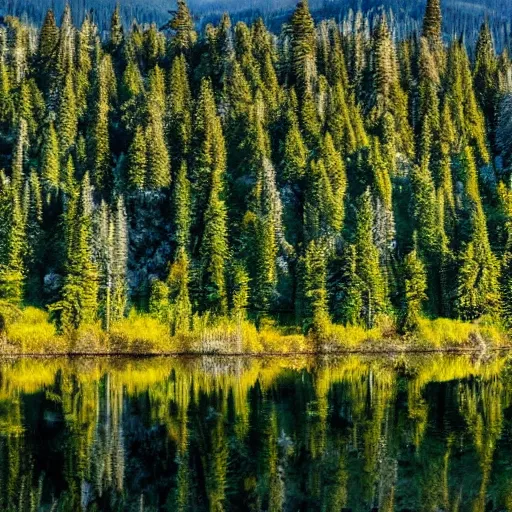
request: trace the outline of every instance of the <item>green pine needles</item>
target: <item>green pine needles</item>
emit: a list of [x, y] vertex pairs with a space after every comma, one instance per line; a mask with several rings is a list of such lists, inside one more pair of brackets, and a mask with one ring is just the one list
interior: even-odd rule
[[[511, 86], [512, 64], [507, 53], [497, 55], [490, 26], [484, 19], [475, 48], [468, 49], [463, 40], [450, 40], [443, 31], [441, 1], [428, 0], [422, 32], [396, 40], [394, 21], [387, 13], [356, 14], [341, 25], [327, 19], [315, 23], [306, 0], [301, 0], [279, 34], [272, 34], [261, 19], [250, 25], [240, 22], [233, 26], [228, 15], [198, 32], [185, 0], [179, 0], [169, 22], [159, 29], [123, 19], [118, 6], [112, 15], [110, 33], [103, 39], [90, 15], [76, 28], [68, 5], [59, 24], [50, 10], [38, 31], [12, 16], [0, 28], [0, 216], [0, 304], [48, 308], [59, 330], [70, 336], [91, 324], [109, 333], [140, 311], [186, 345], [204, 326], [226, 332], [226, 344], [241, 350], [240, 340], [250, 332], [257, 347], [259, 332], [273, 326], [320, 340], [319, 350], [343, 328], [373, 332], [385, 325], [387, 332], [413, 339], [426, 323], [444, 317], [481, 324], [512, 325]], [[204, 343], [219, 350], [217, 339], [208, 338]]]

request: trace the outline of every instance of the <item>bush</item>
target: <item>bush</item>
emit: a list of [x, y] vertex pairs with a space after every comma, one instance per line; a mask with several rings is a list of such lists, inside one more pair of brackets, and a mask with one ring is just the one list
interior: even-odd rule
[[113, 323], [109, 335], [109, 351], [112, 353], [130, 353], [137, 354], [158, 353], [173, 352], [179, 349], [172, 342], [169, 332], [169, 327], [153, 316], [131, 312], [128, 318], [125, 318]]
[[28, 354], [38, 354], [42, 353], [46, 354], [65, 353], [67, 350], [67, 345], [65, 339], [59, 336], [54, 325], [49, 322], [48, 314], [44, 311], [36, 308], [29, 307], [20, 311], [13, 323], [8, 324], [7, 331], [8, 344], [14, 352]]

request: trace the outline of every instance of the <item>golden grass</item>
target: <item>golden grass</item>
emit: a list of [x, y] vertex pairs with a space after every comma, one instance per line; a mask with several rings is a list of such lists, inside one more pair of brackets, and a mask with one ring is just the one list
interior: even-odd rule
[[132, 312], [129, 317], [116, 322], [112, 326], [108, 338], [108, 350], [113, 353], [121, 353], [144, 354], [152, 353], [173, 352], [177, 351], [178, 347], [174, 344], [169, 334], [169, 328], [157, 319], [149, 315], [143, 315]]
[[29, 307], [22, 310], [14, 322], [9, 325], [7, 331], [9, 349], [16, 352], [31, 354], [37, 354], [41, 353], [48, 354], [65, 352], [67, 348], [67, 342], [62, 337], [58, 336], [55, 326], [49, 321], [48, 314], [44, 311], [33, 307]]
[[189, 332], [171, 337], [167, 325], [151, 315], [132, 312], [128, 317], [113, 323], [109, 334], [104, 331], [99, 323], [86, 325], [67, 336], [59, 335], [46, 312], [32, 307], [17, 310], [7, 327], [7, 339], [0, 343], [0, 353], [21, 354], [65, 354], [70, 353], [93, 354], [105, 353], [126, 354], [158, 354], [169, 353], [216, 354], [295, 354], [316, 352], [329, 353], [358, 350], [369, 352], [387, 350], [407, 351], [411, 350], [476, 349], [497, 348], [509, 343], [508, 335], [501, 325], [488, 318], [472, 323], [443, 318], [433, 319], [421, 318], [416, 332], [403, 337], [397, 335], [392, 317], [380, 317], [375, 328], [368, 330], [361, 326], [344, 326], [326, 322], [315, 334], [303, 335], [299, 328], [282, 327], [269, 318], [261, 321], [258, 330], [253, 323], [246, 320], [238, 321], [229, 317], [214, 318], [209, 315], [195, 315]]
[[418, 348], [431, 348], [435, 349], [452, 348], [475, 348], [498, 347], [507, 343], [507, 335], [499, 324], [486, 321], [482, 321], [478, 323], [473, 323], [450, 319], [440, 318], [431, 320], [423, 317], [420, 321], [418, 331], [415, 336]]

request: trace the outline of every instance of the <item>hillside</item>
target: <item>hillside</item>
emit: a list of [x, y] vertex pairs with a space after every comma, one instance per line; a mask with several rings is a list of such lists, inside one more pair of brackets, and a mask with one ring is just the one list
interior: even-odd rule
[[400, 32], [390, 12], [354, 13], [338, 24], [330, 17], [316, 22], [305, 0], [299, 2], [280, 29], [271, 29], [261, 18], [249, 25], [223, 16], [218, 23], [199, 26], [183, 0], [166, 28], [135, 23], [124, 27], [119, 9], [114, 11], [107, 31], [100, 31], [92, 15], [76, 26], [68, 6], [58, 23], [50, 10], [40, 27], [9, 16], [0, 29], [0, 314], [6, 324], [24, 316], [21, 311], [27, 306], [45, 309], [58, 329], [73, 343], [83, 326], [113, 330], [152, 321], [157, 334], [167, 331], [184, 351], [198, 340], [203, 350], [236, 350], [242, 339], [257, 340], [261, 330], [277, 328], [289, 334], [311, 336], [322, 350], [344, 339], [428, 339], [484, 344], [490, 330], [512, 327], [512, 63], [508, 52], [495, 49], [490, 25], [481, 17], [477, 42], [448, 37], [439, 0], [429, 0], [421, 27], [414, 33]]
[[[509, 43], [511, 31], [512, 0], [491, 0], [475, 1], [443, 0], [444, 22], [445, 37], [465, 32], [468, 39], [474, 42], [482, 19], [488, 16], [497, 44], [500, 48]], [[241, 2], [234, 0], [191, 0], [189, 4], [199, 26], [212, 22], [218, 22], [223, 12], [229, 12], [234, 21], [241, 20], [249, 22], [260, 16], [264, 18], [268, 26], [274, 30], [279, 30], [282, 23], [286, 22], [296, 4], [296, 0], [252, 0]], [[369, 12], [382, 8], [393, 11], [400, 33], [408, 32], [419, 27], [425, 8], [425, 0], [310, 0], [310, 7], [314, 18], [318, 20], [330, 17], [339, 20], [343, 19], [351, 9]], [[47, 9], [53, 7], [58, 19], [63, 12], [65, 4], [69, 2], [76, 23], [81, 23], [86, 12], [94, 11], [96, 21], [102, 29], [107, 29], [112, 12], [118, 0], [27, 0], [6, 0], [6, 7], [0, 7], [0, 13], [24, 16], [36, 23], [41, 22]], [[175, 0], [149, 0], [142, 2], [138, 0], [122, 0], [120, 3], [123, 21], [127, 26], [135, 17], [140, 23], [155, 22], [160, 26], [168, 20], [168, 10], [175, 8]]]

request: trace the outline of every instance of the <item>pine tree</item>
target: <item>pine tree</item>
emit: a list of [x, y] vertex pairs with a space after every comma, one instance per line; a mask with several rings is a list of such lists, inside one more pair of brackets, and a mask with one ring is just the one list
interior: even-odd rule
[[149, 302], [149, 313], [154, 317], [158, 319], [163, 323], [169, 322], [170, 313], [169, 292], [168, 284], [156, 279], [151, 283], [151, 288]]
[[338, 321], [346, 325], [359, 325], [363, 320], [362, 316], [363, 310], [363, 284], [358, 275], [357, 270], [357, 259], [356, 246], [352, 244], [348, 244], [344, 249], [340, 263], [341, 269], [341, 278], [336, 295], [335, 309], [336, 309], [335, 315]]
[[111, 53], [115, 55], [119, 52], [123, 43], [124, 37], [124, 31], [121, 19], [120, 8], [119, 2], [117, 3], [111, 18], [110, 26], [110, 30], [109, 47]]
[[13, 99], [11, 89], [9, 74], [7, 65], [0, 58], [0, 122], [2, 125], [6, 125], [11, 122], [14, 111]]
[[40, 69], [39, 78], [39, 82], [43, 92], [47, 95], [51, 92], [49, 87], [54, 86], [53, 81], [56, 75], [55, 64], [55, 60], [59, 36], [59, 32], [53, 11], [49, 9], [46, 14], [40, 31], [38, 44], [37, 57], [37, 64]]
[[302, 95], [305, 91], [311, 91], [313, 85], [313, 81], [316, 77], [316, 39], [314, 22], [309, 10], [308, 0], [300, 0], [297, 5], [290, 22], [291, 32], [291, 43], [293, 63], [293, 71], [298, 90]]
[[29, 143], [27, 129], [27, 123], [24, 118], [20, 118], [18, 124], [16, 138], [12, 156], [12, 173], [11, 173], [13, 189], [17, 190], [20, 194], [22, 185], [24, 181], [25, 170], [24, 170], [27, 158], [27, 154]]
[[201, 285], [203, 292], [202, 305], [203, 309], [210, 311], [214, 314], [223, 315], [227, 314], [226, 269], [226, 264], [229, 254], [227, 234], [227, 212], [222, 196], [222, 176], [219, 170], [215, 170], [212, 176], [210, 195], [204, 217], [204, 231], [200, 249], [201, 271]]
[[189, 293], [189, 261], [187, 253], [184, 247], [180, 247], [174, 262], [171, 266], [167, 283], [169, 291], [171, 332], [171, 335], [182, 334], [186, 334], [190, 329], [190, 324], [192, 313], [192, 308]]
[[43, 264], [43, 204], [39, 179], [37, 172], [32, 169], [29, 179], [25, 182], [25, 187], [23, 203], [23, 222], [25, 229], [25, 240], [24, 263], [26, 270], [26, 277], [24, 295], [25, 300], [29, 303], [41, 305], [43, 284], [42, 280]]
[[249, 305], [250, 287], [250, 278], [248, 272], [242, 264], [237, 264], [233, 271], [234, 276], [233, 277], [234, 286], [232, 304], [233, 302], [232, 313], [233, 316], [240, 326], [242, 321], [246, 320], [247, 313], [247, 309]]
[[308, 245], [304, 258], [303, 264], [304, 268], [304, 280], [305, 316], [304, 323], [306, 331], [312, 330], [315, 335], [321, 337], [330, 322], [328, 307], [328, 301], [326, 284], [327, 276], [325, 247], [321, 241], [311, 241]]
[[93, 231], [95, 244], [95, 251], [94, 260], [98, 265], [99, 293], [99, 307], [105, 330], [109, 331], [112, 323], [123, 317], [127, 306], [127, 284], [128, 242], [126, 214], [123, 199], [120, 195], [117, 200], [115, 209], [111, 208], [103, 201], [100, 207], [96, 213]]
[[401, 332], [406, 333], [415, 331], [418, 327], [422, 309], [422, 305], [428, 297], [426, 293], [427, 287], [427, 274], [424, 266], [416, 250], [412, 250], [404, 259], [402, 266], [402, 287], [400, 311], [400, 328]]
[[59, 145], [57, 134], [52, 121], [50, 123], [46, 131], [41, 154], [41, 166], [40, 173], [44, 189], [49, 194], [54, 193], [59, 187], [60, 172]]
[[179, 164], [180, 160], [189, 156], [192, 133], [192, 97], [189, 84], [187, 66], [184, 55], [174, 58], [169, 76], [169, 93], [167, 103], [167, 135], [169, 142], [170, 152], [173, 163]]
[[355, 236], [354, 240], [357, 257], [356, 261], [357, 275], [361, 282], [361, 290], [363, 306], [362, 316], [366, 326], [370, 328], [374, 325], [377, 315], [383, 312], [386, 305], [385, 286], [379, 263], [379, 254], [373, 239], [373, 233], [375, 222], [375, 217], [370, 192], [367, 190], [359, 199], [357, 212]]
[[191, 190], [190, 183], [187, 176], [187, 166], [183, 161], [179, 168], [174, 185], [172, 201], [173, 211], [174, 236], [177, 246], [177, 252], [181, 249], [189, 250], [190, 241], [191, 213]]
[[307, 149], [304, 143], [302, 135], [300, 131], [296, 115], [291, 108], [288, 114], [288, 119], [289, 127], [283, 143], [282, 154], [283, 178], [293, 183], [301, 179], [305, 173], [308, 161], [308, 156]]
[[64, 87], [59, 103], [57, 119], [57, 128], [61, 161], [64, 162], [67, 160], [67, 155], [74, 145], [77, 136], [78, 126], [78, 120], [73, 80], [71, 73], [68, 73], [65, 78]]
[[38, 57], [47, 63], [53, 58], [54, 59], [59, 35], [59, 31], [56, 22], [53, 10], [49, 9], [46, 14], [40, 30], [38, 45]]
[[423, 35], [428, 41], [433, 51], [440, 48], [442, 44], [442, 21], [441, 4], [440, 0], [427, 0], [426, 10], [423, 22]]
[[476, 94], [488, 124], [490, 140], [494, 145], [497, 118], [499, 95], [499, 87], [498, 64], [494, 47], [492, 36], [488, 22], [486, 20], [482, 25], [477, 42], [476, 47], [474, 74], [474, 86]]
[[113, 72], [110, 58], [106, 56], [100, 58], [100, 62], [96, 66], [95, 72], [93, 102], [91, 110], [91, 123], [89, 124], [90, 130], [88, 141], [89, 145], [90, 168], [92, 169], [92, 183], [99, 192], [107, 191], [112, 185], [112, 173], [110, 148], [109, 125], [110, 100], [113, 94], [111, 78]]
[[489, 161], [489, 153], [486, 141], [486, 133], [484, 117], [477, 103], [471, 72], [469, 59], [465, 48], [460, 42], [453, 42], [449, 50], [446, 78], [447, 100], [451, 112], [457, 138], [458, 151], [462, 151], [465, 145], [469, 143], [476, 149], [479, 163], [486, 165]]
[[91, 187], [88, 174], [82, 180], [79, 196], [75, 199], [76, 203], [71, 202], [66, 216], [67, 226], [67, 251], [66, 274], [61, 294], [61, 300], [52, 306], [51, 310], [58, 315], [60, 328], [65, 332], [70, 332], [84, 324], [93, 322], [97, 319], [98, 307], [99, 278], [97, 267], [92, 258], [92, 235], [92, 206]]
[[205, 208], [211, 198], [211, 192], [214, 178], [219, 179], [224, 173], [226, 166], [226, 148], [220, 119], [217, 114], [215, 101], [211, 82], [205, 78], [202, 82], [196, 109], [193, 140], [194, 154], [190, 174], [194, 199], [193, 207], [195, 231], [200, 235], [202, 231], [201, 226], [207, 225], [202, 221], [205, 213]]
[[133, 139], [130, 145], [127, 157], [126, 166], [125, 186], [128, 191], [132, 192], [144, 189], [147, 177], [147, 148], [146, 137], [141, 126], [136, 127]]
[[[271, 154], [269, 140], [264, 121], [264, 115], [262, 105], [262, 98], [259, 94], [252, 109], [243, 147], [250, 149], [242, 166], [255, 181], [250, 196], [250, 203], [242, 221], [242, 229], [244, 242], [239, 250], [245, 259], [251, 282], [251, 306], [262, 315], [267, 314], [275, 297], [275, 293], [277, 282], [277, 261], [279, 238], [282, 242], [282, 205], [279, 191], [277, 187], [275, 170], [270, 158]], [[244, 208], [242, 202], [239, 207]]]
[[165, 27], [171, 29], [173, 36], [171, 40], [171, 48], [174, 54], [188, 53], [196, 41], [197, 39], [197, 34], [194, 29], [194, 22], [185, 0], [177, 0], [177, 8], [172, 19], [168, 23]]
[[57, 53], [57, 68], [61, 77], [72, 72], [74, 68], [75, 56], [76, 29], [73, 24], [70, 5], [66, 3], [61, 19], [59, 31], [59, 37], [56, 51]]
[[126, 211], [123, 197], [119, 196], [116, 202], [116, 206], [112, 221], [113, 225], [113, 235], [114, 245], [113, 249], [112, 282], [112, 293], [110, 319], [114, 321], [121, 319], [124, 315], [126, 311], [128, 302], [128, 283], [127, 279], [128, 263], [128, 224]]
[[164, 130], [161, 115], [157, 110], [157, 105], [153, 103], [149, 109], [149, 119], [145, 134], [146, 138], [147, 164], [146, 187], [150, 189], [157, 190], [170, 185], [171, 177], [170, 160], [165, 140]]
[[15, 304], [20, 304], [23, 298], [23, 288], [25, 276], [24, 257], [26, 249], [25, 236], [25, 224], [17, 188], [2, 175], [0, 188], [0, 218], [2, 226], [0, 228], [0, 298]]
[[499, 266], [496, 258], [491, 249], [489, 241], [485, 214], [483, 210], [478, 184], [478, 180], [475, 162], [471, 148], [466, 147], [462, 156], [461, 164], [464, 174], [464, 180], [466, 208], [469, 214], [469, 221], [466, 230], [466, 242], [459, 255], [459, 272], [457, 278], [457, 283], [455, 303], [455, 311], [462, 319], [475, 319], [484, 314], [493, 314], [497, 311], [499, 300]]

